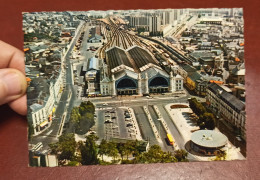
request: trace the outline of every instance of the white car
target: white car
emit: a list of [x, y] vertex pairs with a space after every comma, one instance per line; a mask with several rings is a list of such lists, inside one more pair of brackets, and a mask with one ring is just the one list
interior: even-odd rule
[[103, 106], [107, 106], [109, 104], [105, 103], [104, 102]]

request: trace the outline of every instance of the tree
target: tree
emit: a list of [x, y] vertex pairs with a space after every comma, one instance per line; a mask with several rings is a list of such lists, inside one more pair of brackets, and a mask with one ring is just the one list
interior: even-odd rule
[[98, 154], [101, 155], [102, 159], [103, 162], [103, 155], [106, 155], [108, 152], [108, 144], [106, 140], [102, 139], [101, 144], [100, 142]]
[[[118, 151], [121, 157], [122, 162], [124, 159], [123, 158], [126, 154], [126, 148], [125, 143], [118, 143], [117, 146]], [[128, 160], [128, 157], [127, 158]]]
[[227, 151], [221, 150], [215, 152], [216, 158], [215, 157], [214, 161], [226, 160], [227, 153], [225, 152]]
[[76, 143], [74, 134], [70, 133], [70, 134], [61, 135], [59, 138], [59, 146], [61, 150], [62, 153], [60, 155], [60, 160], [66, 159], [68, 160], [72, 160], [74, 156], [76, 149], [76, 147], [77, 143]]
[[162, 162], [164, 163], [177, 162], [178, 160], [177, 161], [176, 156], [175, 158], [172, 152], [164, 152], [163, 156], [162, 157]]
[[204, 114], [200, 116], [198, 121], [197, 123], [200, 127], [202, 129], [208, 129], [213, 130], [215, 127], [215, 118], [213, 114], [211, 113], [204, 113]]
[[198, 14], [198, 18], [201, 18], [201, 14]]
[[161, 161], [163, 156], [163, 151], [162, 151], [160, 146], [158, 145], [155, 145], [151, 146], [147, 153], [145, 153], [146, 158], [149, 164], [150, 163], [158, 163], [163, 161]]
[[71, 121], [75, 123], [75, 127], [76, 131], [75, 132], [82, 135], [86, 133], [94, 124], [95, 123], [94, 120], [95, 107], [94, 104], [89, 101], [86, 103], [87, 102], [82, 102], [79, 107], [74, 107], [71, 113]]
[[109, 142], [108, 145], [108, 155], [111, 157], [113, 157], [114, 162], [115, 160], [118, 156], [119, 151], [118, 150], [115, 142], [111, 141], [113, 142]]
[[90, 136], [86, 136], [86, 139], [85, 144], [84, 144], [80, 146], [81, 158], [81, 163], [84, 165], [94, 165], [99, 163], [99, 161], [97, 157], [97, 146], [95, 142], [98, 138], [97, 136], [93, 135], [88, 135]]
[[187, 151], [183, 150], [184, 149], [180, 149], [175, 151], [174, 150], [174, 155], [178, 162], [187, 162], [188, 161], [187, 158], [188, 154]]
[[196, 98], [191, 98], [189, 101], [189, 105], [190, 107], [193, 111], [195, 113], [199, 116], [205, 113], [206, 111], [205, 107], [200, 103], [198, 102]]
[[87, 113], [87, 112], [92, 113], [96, 112], [95, 111], [95, 107], [93, 103], [89, 101], [86, 102], [88, 103], [83, 102], [80, 104], [79, 111], [81, 115], [83, 115]]
[[59, 137], [59, 141], [56, 143], [49, 144], [50, 149], [52, 154], [56, 154], [59, 160], [73, 160], [75, 156], [74, 156], [76, 149], [77, 144], [75, 140], [74, 134], [70, 133], [71, 134], [64, 134]]
[[79, 112], [79, 109], [76, 107], [74, 107], [71, 112], [71, 114], [70, 118], [71, 122], [77, 124], [75, 123], [79, 123], [81, 116]]
[[92, 113], [87, 113], [80, 118], [80, 122], [77, 124], [79, 125], [76, 129], [76, 133], [79, 134], [83, 135], [83, 134], [87, 133], [88, 130], [93, 126], [95, 122], [94, 121], [94, 114]]
[[125, 153], [127, 157], [127, 161], [128, 159], [128, 157], [135, 149], [134, 145], [133, 147], [134, 143], [134, 142], [127, 141], [124, 145], [125, 149]]

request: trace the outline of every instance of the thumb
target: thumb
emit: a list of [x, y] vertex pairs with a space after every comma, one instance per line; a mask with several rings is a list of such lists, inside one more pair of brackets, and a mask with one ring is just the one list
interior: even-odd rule
[[23, 73], [16, 69], [11, 68], [8, 68], [4, 69], [0, 69], [0, 105], [7, 103], [19, 98], [20, 97], [25, 94], [27, 86], [25, 75]]

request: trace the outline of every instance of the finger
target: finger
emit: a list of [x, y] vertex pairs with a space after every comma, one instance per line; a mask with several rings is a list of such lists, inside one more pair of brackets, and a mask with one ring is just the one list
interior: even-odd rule
[[13, 68], [19, 70], [23, 73], [25, 74], [25, 70], [24, 57], [23, 52], [16, 48], [0, 40], [0, 69], [7, 68]]
[[26, 101], [27, 99], [26, 95], [23, 95], [23, 96], [15, 100], [10, 102], [9, 105], [13, 110], [19, 114], [24, 115], [28, 114], [27, 113], [27, 105]]
[[10, 102], [24, 95], [26, 91], [27, 86], [26, 79], [23, 73], [16, 69], [10, 68], [6, 68], [4, 69], [0, 69], [0, 105]]

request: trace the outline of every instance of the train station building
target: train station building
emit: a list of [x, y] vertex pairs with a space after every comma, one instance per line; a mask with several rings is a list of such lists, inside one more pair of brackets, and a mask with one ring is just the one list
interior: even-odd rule
[[106, 51], [106, 56], [105, 61], [106, 63], [103, 67], [103, 76], [100, 85], [101, 94], [104, 95], [141, 95], [153, 93], [171, 93], [183, 90], [183, 79], [180, 75], [170, 72], [169, 74], [160, 67], [158, 61], [146, 50], [138, 46], [134, 46], [126, 50], [118, 47], [112, 47]]

